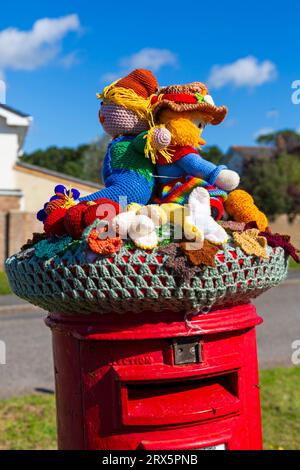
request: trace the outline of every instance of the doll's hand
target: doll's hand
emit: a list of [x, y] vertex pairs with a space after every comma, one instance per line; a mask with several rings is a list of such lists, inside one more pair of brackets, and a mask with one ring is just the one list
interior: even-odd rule
[[225, 169], [220, 172], [220, 173], [215, 183], [218, 187], [226, 191], [231, 191], [235, 189], [239, 184], [240, 183], [240, 179], [239, 174], [231, 170]]
[[170, 132], [167, 128], [163, 127], [158, 127], [154, 129], [153, 135], [153, 139], [154, 147], [158, 150], [164, 149], [170, 145], [172, 136]]

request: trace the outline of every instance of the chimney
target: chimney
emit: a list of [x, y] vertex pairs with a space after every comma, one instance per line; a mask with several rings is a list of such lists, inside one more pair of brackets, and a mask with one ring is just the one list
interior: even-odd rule
[[6, 84], [4, 80], [0, 80], [0, 104], [6, 104]]

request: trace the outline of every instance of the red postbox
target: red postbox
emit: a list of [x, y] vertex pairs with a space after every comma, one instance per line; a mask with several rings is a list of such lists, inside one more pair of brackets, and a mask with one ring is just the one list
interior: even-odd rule
[[125, 450], [129, 449], [164, 450], [184, 450], [199, 449], [214, 446], [230, 450], [249, 449], [262, 449], [260, 406], [255, 327], [262, 322], [253, 305], [248, 304], [229, 308], [215, 310], [206, 315], [195, 316], [187, 322], [182, 313], [167, 312], [159, 313], [146, 312], [129, 315], [68, 315], [56, 313], [50, 314], [46, 321], [53, 334], [54, 365], [55, 369], [59, 449]]

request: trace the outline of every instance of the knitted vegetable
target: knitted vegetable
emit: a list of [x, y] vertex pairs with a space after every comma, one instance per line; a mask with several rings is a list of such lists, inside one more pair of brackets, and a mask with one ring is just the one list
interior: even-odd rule
[[109, 199], [101, 198], [103, 199], [97, 199], [94, 203], [90, 202], [88, 207], [83, 216], [84, 226], [87, 227], [93, 223], [97, 219], [102, 220], [106, 220], [109, 222], [120, 212], [121, 208], [119, 204]]
[[111, 225], [114, 232], [120, 236], [123, 240], [130, 238], [134, 243], [138, 247], [144, 249], [151, 249], [155, 248], [158, 244], [158, 237], [155, 229], [155, 225], [153, 221], [148, 216], [144, 215], [138, 215], [132, 211], [128, 211], [118, 214], [113, 220]]
[[44, 230], [47, 236], [61, 236], [67, 234], [67, 231], [64, 224], [64, 219], [67, 212], [66, 208], [58, 207], [49, 214], [46, 219], [44, 225]]
[[210, 199], [209, 194], [205, 189], [200, 187], [193, 190], [193, 191], [189, 197], [189, 201], [188, 203], [190, 215], [185, 218], [188, 222], [194, 224], [198, 229], [202, 231], [204, 235], [204, 239], [216, 244], [223, 244], [227, 242], [228, 236], [225, 230], [212, 218], [209, 199]]
[[144, 206], [139, 209], [136, 213], [139, 215], [145, 215], [149, 217], [154, 223], [157, 226], [163, 225], [167, 223], [168, 218], [166, 212], [158, 205], [153, 204], [145, 206]]
[[[206, 86], [198, 81], [187, 85], [177, 85], [166, 87], [161, 89], [158, 97], [152, 98], [153, 113], [156, 124], [164, 124], [171, 134], [172, 138], [168, 150], [172, 155], [170, 159], [157, 152], [157, 172], [162, 181], [159, 193], [160, 202], [178, 202], [182, 204], [188, 201], [188, 196], [195, 187], [200, 186], [206, 187], [211, 196], [226, 199], [226, 192], [235, 189], [239, 183], [239, 174], [227, 169], [223, 164], [218, 166], [202, 158], [199, 153], [200, 145], [205, 143], [200, 136], [206, 124], [219, 124], [225, 117], [227, 110], [224, 106], [216, 107], [208, 93]], [[217, 207], [217, 216], [218, 218], [219, 207]], [[210, 193], [215, 190], [215, 194]]]
[[259, 210], [250, 194], [243, 190], [235, 190], [229, 194], [227, 199], [225, 202], [225, 209], [229, 216], [233, 218], [235, 221], [247, 223], [252, 222], [256, 222], [257, 226], [260, 231], [265, 231], [268, 226], [268, 222], [267, 218], [264, 213]]
[[83, 231], [85, 227], [84, 220], [84, 215], [88, 208], [88, 205], [85, 203], [81, 203], [77, 205], [70, 208], [66, 213], [64, 219], [64, 224], [66, 232], [70, 235], [75, 239], [80, 239], [82, 235]]
[[102, 101], [99, 116], [100, 121], [105, 131], [113, 137], [104, 159], [103, 178], [106, 188], [80, 199], [90, 201], [100, 198], [108, 198], [124, 206], [132, 202], [147, 204], [151, 197], [154, 188], [153, 165], [151, 158], [145, 158], [145, 154], [151, 155], [156, 144], [161, 150], [165, 141], [167, 146], [170, 140], [166, 136], [165, 130], [159, 128], [155, 129], [151, 112], [150, 97], [157, 91], [158, 85], [155, 77], [149, 70], [137, 69], [127, 76], [105, 88], [98, 96]]

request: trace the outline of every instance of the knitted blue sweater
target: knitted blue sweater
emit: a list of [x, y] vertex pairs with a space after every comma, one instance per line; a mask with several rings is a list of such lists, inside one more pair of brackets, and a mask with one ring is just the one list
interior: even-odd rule
[[150, 159], [145, 158], [144, 150], [145, 148], [145, 139], [146, 131], [136, 136], [122, 136], [112, 140], [108, 147], [104, 160], [103, 173], [103, 177], [105, 184], [105, 188], [87, 196], [80, 198], [81, 201], [92, 201], [101, 198], [107, 198], [119, 203], [123, 206], [135, 202], [144, 205], [148, 203], [151, 198], [154, 186], [153, 165]]

